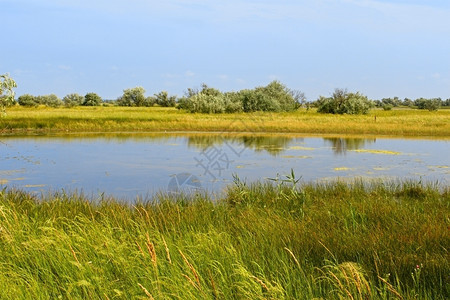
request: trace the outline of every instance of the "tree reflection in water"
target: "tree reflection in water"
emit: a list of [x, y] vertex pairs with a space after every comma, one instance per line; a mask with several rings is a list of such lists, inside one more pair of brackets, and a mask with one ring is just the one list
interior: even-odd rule
[[335, 137], [337, 138], [323, 138], [323, 139], [326, 143], [331, 144], [334, 154], [339, 155], [345, 155], [347, 151], [352, 150], [356, 150], [360, 149], [364, 147], [368, 144], [371, 144], [376, 142], [376, 138], [339, 138]]
[[[204, 150], [213, 146], [219, 146], [221, 147], [226, 145], [230, 147], [234, 146], [240, 148], [240, 149], [247, 148], [251, 149], [256, 152], [262, 152], [264, 151], [274, 156], [278, 155], [287, 149], [289, 145], [294, 139], [286, 136], [264, 135], [197, 135], [188, 137], [188, 146]], [[301, 138], [296, 138], [295, 141], [304, 140]]]

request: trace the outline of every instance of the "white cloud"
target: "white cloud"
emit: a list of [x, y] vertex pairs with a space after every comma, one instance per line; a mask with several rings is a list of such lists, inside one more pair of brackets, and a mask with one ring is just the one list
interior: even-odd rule
[[189, 70], [185, 72], [185, 76], [187, 77], [191, 77], [195, 76], [195, 73]]
[[432, 78], [436, 79], [440, 79], [441, 78], [441, 74], [439, 73], [435, 73], [431, 75], [432, 77]]
[[70, 66], [66, 65], [58, 65], [58, 69], [62, 70], [67, 71], [72, 69]]
[[279, 80], [279, 76], [272, 74], [273, 75], [269, 75], [268, 78], [269, 80], [274, 81], [275, 80]]
[[236, 80], [236, 84], [237, 83], [241, 85], [243, 85], [247, 83], [247, 81], [246, 80], [241, 78], [237, 78]]

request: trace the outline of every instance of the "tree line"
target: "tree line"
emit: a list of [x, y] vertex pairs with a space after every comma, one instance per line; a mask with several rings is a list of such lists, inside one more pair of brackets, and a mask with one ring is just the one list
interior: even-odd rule
[[[285, 112], [297, 110], [301, 107], [306, 107], [306, 109], [315, 108], [321, 113], [344, 114], [367, 114], [370, 109], [375, 107], [390, 110], [395, 107], [406, 107], [431, 110], [431, 111], [450, 106], [450, 99], [433, 98], [429, 99], [421, 98], [413, 100], [406, 97], [402, 100], [397, 97], [371, 100], [360, 92], [349, 92], [345, 89], [335, 89], [330, 97], [321, 96], [314, 101], [307, 101], [304, 92], [290, 89], [280, 82], [275, 80], [266, 85], [250, 89], [244, 89], [239, 91], [223, 92], [204, 84], [199, 88], [189, 88], [181, 98], [170, 94], [165, 90], [151, 96], [145, 97], [145, 89], [141, 87], [136, 87], [123, 90], [123, 95], [115, 100], [103, 100], [98, 94], [91, 92], [83, 96], [76, 93], [69, 94], [61, 99], [54, 94], [36, 96], [28, 94], [22, 95], [15, 100], [11, 91], [17, 84], [7, 75], [2, 75], [1, 79], [0, 100], [1, 108], [12, 105], [17, 103], [22, 106], [35, 107], [41, 105], [52, 107], [97, 106], [103, 105], [137, 107], [150, 107], [154, 106], [169, 107], [174, 107], [194, 113], [227, 113], [265, 111], [274, 112]], [[5, 91], [9, 91], [7, 95], [3, 95]]]

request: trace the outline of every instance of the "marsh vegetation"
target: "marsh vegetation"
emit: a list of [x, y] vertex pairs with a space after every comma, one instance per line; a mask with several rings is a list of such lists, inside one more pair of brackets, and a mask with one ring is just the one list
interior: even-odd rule
[[79, 194], [53, 193], [42, 198], [16, 190], [1, 190], [0, 195], [0, 289], [4, 298], [26, 299], [49, 298], [86, 298], [127, 299], [131, 298], [234, 299], [449, 299], [448, 275], [450, 271], [448, 257], [449, 234], [448, 221], [450, 199], [448, 187], [414, 182], [379, 182], [371, 183], [356, 181], [350, 184], [337, 181], [325, 184], [298, 184], [295, 174], [267, 183], [247, 183], [237, 178], [222, 198], [214, 200], [203, 194], [172, 198], [162, 194], [153, 200], [130, 205], [111, 198], [91, 199]]

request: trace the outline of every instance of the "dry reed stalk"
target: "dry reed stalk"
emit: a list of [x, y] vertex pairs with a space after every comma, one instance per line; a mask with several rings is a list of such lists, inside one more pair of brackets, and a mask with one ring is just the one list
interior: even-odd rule
[[141, 214], [140, 208], [136, 207], [138, 206], [133, 205], [132, 207], [139, 213], [140, 217], [143, 217], [142, 212]]
[[329, 271], [329, 273], [335, 280], [338, 284], [340, 289], [343, 290], [344, 290], [344, 287], [339, 279], [333, 272]]
[[146, 233], [147, 242], [146, 243], [147, 248], [151, 258], [152, 262], [155, 267], [157, 266], [157, 258], [155, 248], [153, 244], [150, 240], [149, 235], [150, 234]]
[[169, 249], [166, 242], [163, 235], [162, 237], [161, 235], [164, 244], [167, 257], [169, 263], [172, 264], [171, 258], [170, 255]]
[[382, 278], [383, 277], [378, 276], [379, 279], [384, 283], [385, 283], [389, 291], [395, 295], [393, 296], [395, 296], [399, 299], [403, 299], [403, 298], [395, 289], [389, 282]]
[[75, 252], [71, 246], [70, 244], [69, 247], [71, 251], [74, 258], [79, 265], [80, 263]]
[[319, 240], [317, 240], [320, 245], [324, 247], [327, 251], [329, 253], [330, 253], [331, 256], [335, 259], [335, 258], [332, 252]]
[[140, 245], [136, 240], [135, 242], [137, 246], [138, 246], [139, 250], [143, 256], [144, 258], [145, 256], [144, 252]]
[[199, 288], [201, 286], [200, 283], [199, 277], [195, 269], [194, 268], [189, 262], [181, 250], [179, 248], [179, 253], [180, 253], [183, 259], [187, 265], [190, 269], [194, 276], [198, 285]]
[[299, 269], [301, 269], [300, 265], [297, 259], [293, 253], [289, 248], [285, 247], [283, 248], [291, 255]]
[[354, 282], [359, 295], [362, 297], [362, 291], [361, 287], [362, 285], [361, 275], [354, 265], [352, 264], [348, 264], [349, 272], [350, 270], [350, 275]]
[[269, 291], [269, 289], [265, 283], [260, 279], [255, 276], [251, 275], [253, 276], [249, 276], [253, 279], [260, 284], [262, 288], [266, 290], [267, 293]]
[[140, 207], [139, 211], [141, 210], [145, 213], [145, 217], [146, 217], [148, 223], [150, 223], [150, 218], [148, 212], [144, 207]]
[[154, 300], [154, 299], [150, 292], [143, 286], [139, 283], [138, 284], [139, 286], [149, 298], [149, 299]]
[[214, 299], [217, 299], [218, 297], [217, 288], [216, 290], [216, 285], [213, 278], [210, 270], [208, 268], [208, 272], [211, 283], [211, 287], [212, 285]]
[[195, 282], [187, 275], [186, 274], [182, 274], [182, 276], [186, 278], [192, 286], [198, 290], [199, 288]]

